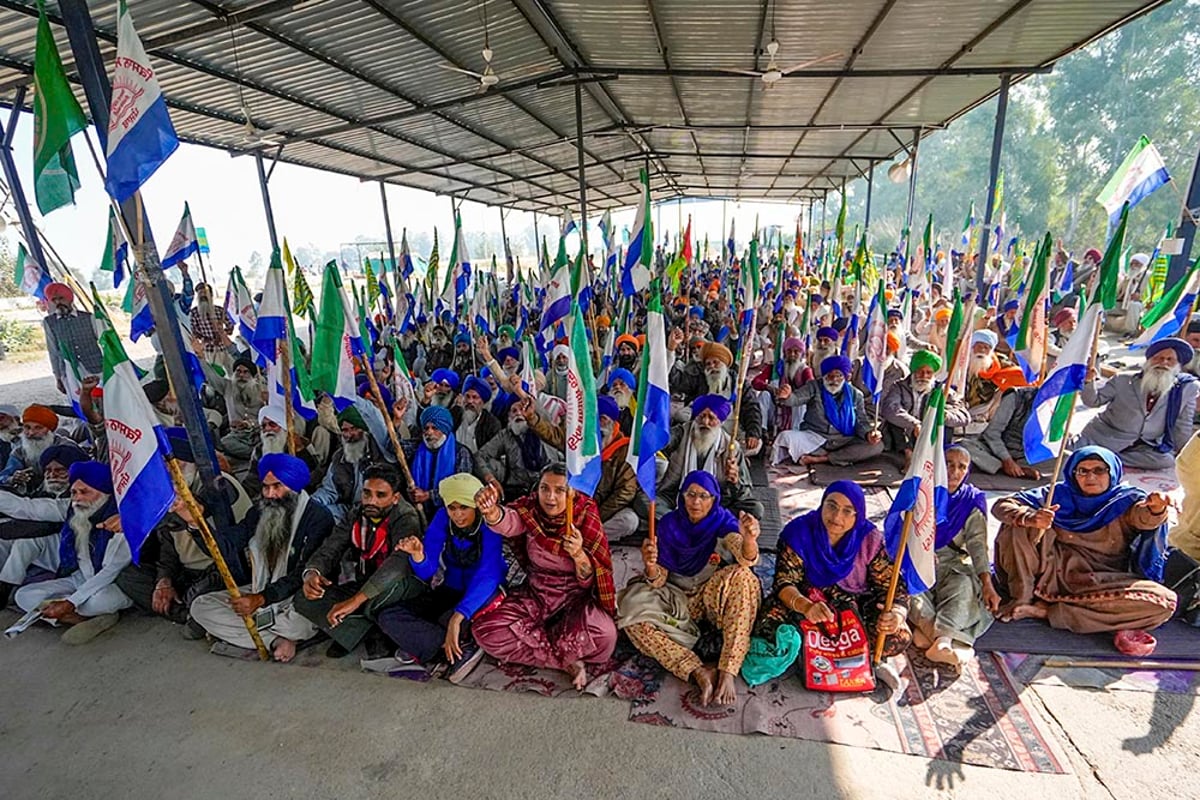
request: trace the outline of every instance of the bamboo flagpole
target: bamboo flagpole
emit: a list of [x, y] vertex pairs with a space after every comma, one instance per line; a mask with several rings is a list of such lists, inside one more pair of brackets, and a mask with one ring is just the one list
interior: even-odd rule
[[[185, 480], [178, 462], [174, 457], [166, 457], [165, 461], [176, 492], [187, 508], [195, 523], [203, 541], [231, 598], [237, 599], [243, 596], [231, 573], [200, 507]], [[270, 656], [252, 615], [242, 618], [261, 661], [270, 661]]]
[[[914, 510], [910, 509], [905, 513], [900, 540], [895, 558], [893, 559], [892, 574], [882, 612], [887, 613], [891, 609], [895, 599], [902, 571], [901, 567], [907, 549], [907, 545], [911, 530], [913, 515]], [[885, 642], [886, 636], [881, 630], [877, 637], [874, 650], [873, 663], [877, 665], [880, 663]]]
[[372, 399], [383, 415], [386, 427], [399, 464], [404, 475], [410, 486], [416, 486], [392, 419], [391, 410], [387, 409], [383, 401], [379, 385], [368, 355], [364, 354], [361, 359], [361, 363], [366, 374], [372, 391]]
[[750, 326], [741, 346], [740, 359], [737, 383], [734, 388], [736, 395], [733, 417], [733, 426], [731, 434], [729, 449], [731, 458], [736, 448], [741, 406], [744, 393], [744, 388], [756, 331], [757, 305], [751, 309]]
[[287, 451], [289, 455], [296, 456], [295, 428], [295, 414], [292, 396], [291, 365], [291, 339], [277, 342], [278, 349], [277, 354], [281, 374], [280, 376], [285, 397], [285, 419], [287, 438]]

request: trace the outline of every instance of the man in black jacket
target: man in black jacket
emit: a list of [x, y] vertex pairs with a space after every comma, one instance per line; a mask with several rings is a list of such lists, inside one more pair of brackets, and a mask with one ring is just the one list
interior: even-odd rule
[[[413, 574], [406, 554], [393, 555], [397, 543], [409, 536], [423, 537], [423, 527], [416, 510], [402, 495], [402, 479], [393, 467], [386, 465], [374, 465], [365, 470], [361, 499], [347, 519], [338, 525], [308, 561], [302, 574], [303, 588], [293, 598], [296, 610], [334, 640], [326, 654], [332, 657], [341, 657], [353, 650], [372, 630], [378, 613], [396, 602], [414, 597], [427, 587]], [[381, 636], [376, 642], [368, 638], [368, 658], [380, 657], [389, 649]], [[350, 581], [337, 585], [343, 562], [353, 561], [354, 575]], [[376, 644], [384, 644], [383, 651], [377, 651]]]
[[212, 636], [234, 645], [249, 649], [254, 645], [242, 618], [253, 615], [264, 641], [277, 661], [286, 662], [294, 657], [297, 643], [315, 635], [317, 628], [294, 608], [293, 597], [302, 584], [301, 573], [303, 567], [329, 535], [333, 527], [333, 518], [325, 508], [312, 501], [305, 490], [310, 478], [309, 470], [301, 459], [285, 454], [269, 454], [259, 461], [259, 475], [262, 485], [262, 496], [255, 509], [238, 528], [229, 532], [230, 540], [236, 542], [249, 534], [247, 548], [250, 566], [250, 584], [241, 587], [242, 596], [233, 600], [225, 591], [200, 595], [191, 604], [192, 619]]

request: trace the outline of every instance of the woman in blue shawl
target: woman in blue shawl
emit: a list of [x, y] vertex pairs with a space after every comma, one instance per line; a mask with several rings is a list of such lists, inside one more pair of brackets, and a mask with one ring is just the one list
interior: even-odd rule
[[968, 481], [971, 460], [969, 452], [959, 444], [946, 447], [945, 456], [949, 496], [946, 520], [937, 525], [935, 541], [936, 563], [936, 583], [926, 592], [910, 597], [910, 620], [913, 626], [915, 643], [930, 660], [960, 668], [974, 656], [973, 644], [994, 621], [990, 609], [998, 608], [1000, 599], [992, 583], [987, 537], [987, 506], [985, 494]]
[[[891, 609], [883, 609], [893, 569], [879, 529], [867, 518], [864, 493], [856, 483], [842, 479], [827, 486], [819, 508], [792, 519], [781, 531], [773, 585], [755, 627], [755, 637], [780, 643], [777, 633], [787, 625], [786, 637], [796, 636], [801, 622], [833, 622], [842, 609], [854, 609], [862, 621], [869, 641], [874, 642], [879, 632], [885, 633], [884, 657], [896, 655], [905, 650], [913, 637], [907, 625], [907, 594], [903, 580], [899, 583]], [[782, 664], [779, 674], [789, 665]]]
[[[639, 651], [655, 659], [683, 682], [693, 681], [699, 689], [701, 705], [730, 705], [736, 701], [735, 679], [748, 649], [761, 594], [761, 585], [750, 569], [757, 563], [759, 524], [754, 517], [743, 512], [737, 518], [721, 505], [720, 486], [710, 473], [697, 469], [682, 479], [677, 507], [658, 521], [656, 540], [647, 539], [643, 544], [644, 575], [633, 580], [618, 596], [618, 627], [624, 630]], [[713, 623], [723, 635], [722, 651], [716, 666], [704, 664], [692, 649], [700, 638], [699, 621]]]
[[1168, 620], [1176, 607], [1176, 594], [1158, 583], [1165, 558], [1165, 527], [1169, 499], [1159, 492], [1149, 493], [1122, 482], [1122, 462], [1110, 449], [1090, 445], [1075, 451], [1063, 465], [1064, 480], [1053, 486], [1052, 505], [1045, 507], [1051, 487], [1039, 487], [995, 502], [992, 513], [1002, 524], [996, 543], [995, 569], [999, 591], [1008, 597], [995, 614], [1002, 621], [1029, 618], [1046, 619], [1051, 626], [1079, 633], [1153, 629]]

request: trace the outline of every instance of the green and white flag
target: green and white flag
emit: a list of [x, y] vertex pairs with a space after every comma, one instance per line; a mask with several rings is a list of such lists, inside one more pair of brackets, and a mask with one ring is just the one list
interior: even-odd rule
[[570, 338], [566, 386], [565, 451], [569, 485], [574, 489], [590, 496], [594, 493], [602, 472], [596, 386], [591, 363], [590, 346], [587, 336], [587, 330], [578, 301], [572, 303]]
[[86, 130], [87, 120], [69, 85], [45, 11], [43, 3], [39, 0], [34, 71], [33, 113], [34, 117], [34, 190], [38, 209], [44, 215], [63, 206], [74, 203], [74, 194], [81, 186], [70, 143], [71, 135]]

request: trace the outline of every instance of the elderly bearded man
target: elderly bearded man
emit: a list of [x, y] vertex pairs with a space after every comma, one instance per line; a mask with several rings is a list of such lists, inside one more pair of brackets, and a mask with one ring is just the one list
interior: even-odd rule
[[470, 451], [458, 442], [453, 432], [453, 419], [449, 409], [439, 406], [430, 406], [420, 413], [421, 438], [403, 443], [410, 464], [414, 486], [409, 487], [409, 496], [415, 506], [425, 513], [426, 519], [430, 519], [443, 504], [436, 488], [443, 479], [457, 473], [474, 473], [474, 458]]
[[219, 448], [231, 458], [246, 463], [258, 441], [257, 419], [260, 410], [265, 404], [265, 388], [260, 378], [258, 368], [249, 358], [243, 356], [234, 360], [231, 377], [220, 376], [206, 361], [201, 361], [206, 380], [213, 389], [224, 397], [230, 432], [221, 439]]
[[119, 611], [133, 603], [115, 584], [116, 577], [131, 560], [130, 546], [122, 534], [109, 466], [92, 460], [73, 464], [69, 471], [72, 507], [60, 536], [58, 573], [63, 577], [24, 586], [17, 590], [14, 598], [18, 606], [26, 612], [41, 608], [41, 618], [55, 625], [62, 623], [73, 627], [62, 635], [63, 642], [70, 644], [83, 644], [117, 623]]
[[372, 419], [377, 427], [384, 427], [382, 415], [374, 405], [365, 399], [359, 398], [337, 415], [340, 434], [340, 448], [334, 452], [319, 488], [313, 494], [313, 500], [326, 508], [339, 523], [345, 519], [350, 509], [361, 495], [363, 470], [370, 465], [388, 460], [371, 429], [368, 419]]
[[1093, 408], [1104, 406], [1104, 410], [1090, 421], [1070, 445], [1073, 450], [1089, 445], [1105, 447], [1118, 454], [1124, 466], [1145, 469], [1167, 469], [1174, 465], [1175, 457], [1191, 437], [1200, 383], [1195, 377], [1181, 370], [1181, 366], [1190, 362], [1195, 354], [1192, 347], [1183, 339], [1167, 338], [1148, 346], [1145, 366], [1140, 373], [1118, 375], [1097, 388], [1094, 371], [1090, 370], [1081, 394], [1084, 404]]
[[827, 358], [820, 365], [821, 379], [809, 383], [781, 400], [792, 407], [804, 406], [805, 410], [801, 431], [810, 431], [824, 437], [825, 441], [818, 449], [801, 457], [803, 464], [830, 463], [836, 466], [847, 466], [882, 453], [883, 449], [880, 432], [873, 427], [872, 420], [865, 412], [863, 393], [849, 383], [851, 363], [846, 357], [838, 355]]
[[199, 595], [191, 604], [191, 615], [196, 624], [214, 637], [238, 647], [250, 649], [255, 646], [242, 618], [253, 616], [263, 639], [277, 661], [286, 662], [294, 658], [297, 643], [316, 635], [317, 628], [295, 609], [293, 597], [301, 587], [303, 566], [328, 536], [333, 526], [332, 516], [319, 504], [312, 502], [305, 488], [310, 478], [307, 466], [298, 458], [285, 454], [274, 454], [263, 457], [258, 466], [263, 493], [257, 503], [257, 513], [249, 515], [239, 530], [229, 534], [232, 541], [252, 531], [247, 547], [251, 574], [250, 584], [241, 588], [242, 595], [235, 600], [225, 591]]
[[[892, 385], [882, 397], [881, 411], [885, 424], [884, 436], [888, 451], [903, 451], [906, 468], [917, 438], [921, 435], [920, 427], [934, 384], [935, 373], [941, 368], [941, 359], [931, 351], [919, 350], [910, 359], [910, 373], [908, 377]], [[959, 396], [951, 391], [946, 400], [945, 411], [945, 424], [947, 428], [966, 425], [970, 418], [965, 405]]]
[[49, 407], [34, 404], [27, 407], [21, 416], [22, 430], [19, 441], [13, 447], [6, 464], [0, 472], [0, 487], [15, 491], [28, 493], [37, 489], [41, 484], [40, 460], [43, 453], [55, 446], [74, 443], [55, 432], [59, 424], [58, 416]]

